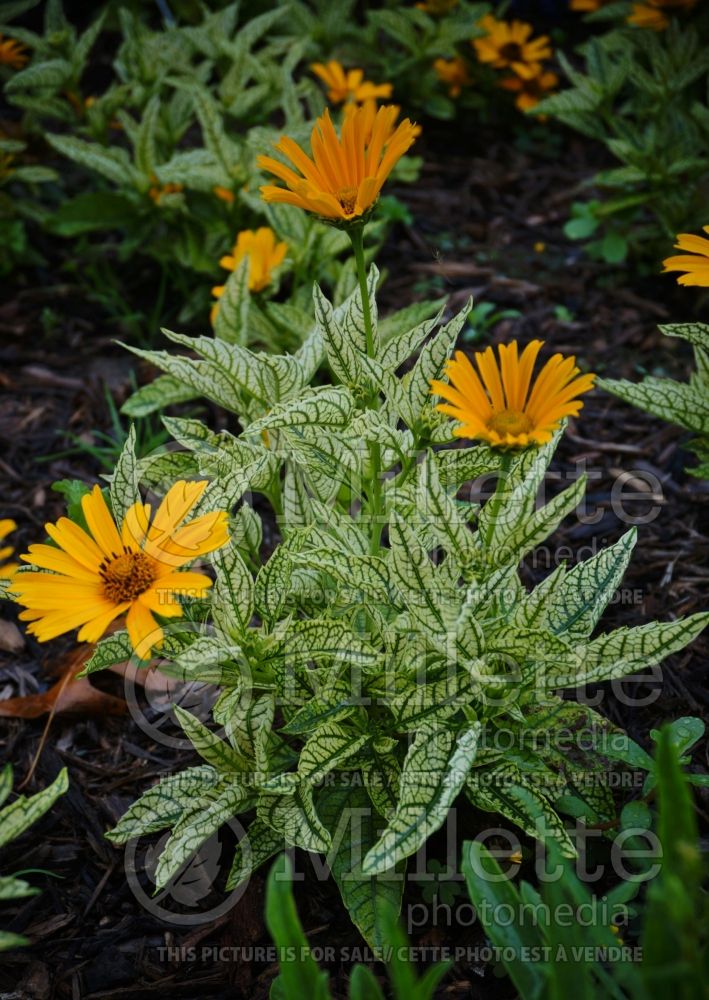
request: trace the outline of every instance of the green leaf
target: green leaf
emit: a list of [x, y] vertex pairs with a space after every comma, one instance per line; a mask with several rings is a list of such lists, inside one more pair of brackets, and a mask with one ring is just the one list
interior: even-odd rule
[[453, 732], [442, 729], [420, 729], [406, 756], [402, 770], [397, 808], [382, 836], [366, 855], [362, 867], [363, 874], [381, 874], [415, 852], [445, 821], [449, 809], [465, 782], [469, 770], [474, 760], [481, 728], [477, 723], [456, 737]]
[[401, 865], [380, 875], [366, 876], [362, 874], [361, 865], [364, 857], [377, 840], [379, 820], [371, 805], [368, 793], [360, 786], [355, 784], [349, 787], [326, 787], [317, 801], [321, 816], [332, 837], [332, 847], [327, 860], [349, 916], [368, 944], [378, 954], [384, 954], [392, 943], [387, 933], [387, 924], [381, 919], [382, 905], [388, 905], [397, 915], [401, 908], [405, 866]]
[[648, 377], [641, 383], [633, 383], [626, 380], [599, 379], [597, 385], [601, 388], [637, 407], [696, 433], [709, 433], [709, 398], [704, 398], [689, 384], [683, 384], [667, 378]]
[[323, 725], [309, 736], [300, 752], [298, 767], [298, 775], [317, 785], [328, 773], [338, 768], [367, 743], [369, 737], [365, 734], [356, 735], [352, 730], [347, 730], [336, 723], [332, 722]]
[[249, 284], [250, 258], [247, 254], [234, 271], [229, 275], [224, 288], [224, 293], [218, 301], [219, 305], [214, 326], [215, 337], [227, 343], [242, 345], [246, 343], [248, 332], [248, 319], [250, 304]]
[[173, 709], [178, 722], [195, 749], [205, 762], [213, 767], [220, 773], [229, 772], [245, 773], [251, 771], [251, 766], [249, 762], [204, 725], [199, 719], [176, 704]]
[[128, 398], [121, 408], [121, 413], [133, 418], [145, 416], [159, 409], [173, 404], [192, 400], [198, 395], [193, 388], [171, 375], [162, 375], [139, 389]]
[[136, 434], [134, 425], [131, 426], [110, 480], [110, 496], [112, 513], [117, 524], [121, 525], [129, 509], [140, 499], [138, 466], [135, 451]]
[[[49, 786], [32, 796], [20, 796], [10, 804], [3, 807], [0, 813], [0, 847], [2, 847], [22, 834], [50, 809], [59, 796], [65, 793], [69, 787], [67, 769], [63, 768]], [[3, 776], [3, 784], [6, 785], [8, 779], [6, 771]]]
[[237, 641], [241, 640], [245, 636], [254, 613], [254, 580], [238, 549], [232, 542], [213, 554], [211, 558], [216, 572], [216, 580], [211, 592], [212, 617], [214, 624], [225, 635]]
[[219, 774], [212, 766], [200, 765], [167, 777], [149, 789], [130, 806], [113, 829], [104, 834], [113, 844], [122, 844], [134, 838], [151, 834], [176, 824], [185, 810], [208, 790], [215, 788], [219, 780]]
[[317, 813], [312, 796], [312, 787], [306, 780], [295, 783], [291, 793], [262, 792], [259, 797], [257, 808], [257, 815], [259, 819], [283, 837], [288, 846], [296, 846], [308, 851], [326, 853], [331, 847], [331, 837]]
[[274, 863], [267, 882], [265, 915], [267, 926], [279, 952], [283, 957], [280, 963], [280, 993], [284, 1000], [295, 1000], [300, 997], [315, 1000], [330, 1000], [327, 974], [321, 971], [309, 951], [308, 944], [298, 917], [291, 888], [292, 871], [288, 857], [284, 854]]
[[162, 889], [199, 848], [223, 823], [248, 807], [248, 795], [242, 786], [227, 779], [226, 783], [221, 781], [191, 800], [174, 826], [171, 834], [160, 856], [155, 872], [155, 886]]
[[248, 830], [242, 837], [237, 845], [233, 862], [225, 887], [228, 892], [246, 881], [266, 860], [284, 848], [284, 838], [256, 818], [251, 824]]
[[139, 187], [141, 183], [141, 177], [130, 162], [126, 151], [119, 147], [104, 147], [96, 143], [91, 143], [73, 136], [47, 134], [46, 139], [57, 151], [80, 165], [98, 173], [122, 188], [128, 186]]

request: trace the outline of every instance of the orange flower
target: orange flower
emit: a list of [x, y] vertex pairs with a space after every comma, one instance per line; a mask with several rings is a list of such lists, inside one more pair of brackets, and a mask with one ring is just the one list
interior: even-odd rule
[[[663, 262], [665, 273], [676, 271], [682, 271], [687, 272], [676, 279], [678, 284], [688, 286], [709, 287], [709, 239], [692, 234], [684, 233], [676, 237], [675, 247], [686, 252], [684, 255], [677, 255], [666, 258]], [[704, 226], [703, 231], [709, 234], [709, 226]]]
[[570, 9], [575, 11], [588, 12], [593, 12], [600, 9], [606, 4], [616, 2], [616, 0], [570, 0]]
[[10, 579], [19, 565], [15, 562], [6, 561], [14, 554], [14, 549], [12, 545], [2, 545], [7, 536], [16, 530], [17, 526], [15, 521], [11, 519], [0, 519], [0, 579]]
[[460, 95], [464, 86], [469, 86], [472, 82], [469, 73], [467, 64], [462, 57], [458, 56], [450, 59], [439, 58], [434, 61], [433, 68], [440, 81], [448, 85], [448, 95], [454, 99]]
[[162, 185], [157, 182], [157, 178], [153, 177], [154, 184], [150, 188], [148, 192], [150, 198], [154, 201], [156, 205], [160, 205], [163, 197], [167, 195], [183, 192], [183, 185], [178, 183], [167, 183]]
[[627, 19], [627, 23], [639, 27], [657, 31], [664, 30], [669, 24], [669, 18], [664, 12], [663, 8], [690, 10], [695, 4], [697, 0], [644, 0], [644, 2], [634, 4], [631, 13]]
[[536, 359], [543, 342], [537, 340], [530, 342], [519, 357], [517, 342], [499, 346], [499, 363], [491, 347], [475, 354], [476, 370], [467, 356], [459, 350], [446, 366], [447, 383], [435, 380], [431, 381], [431, 392], [448, 401], [435, 406], [437, 410], [451, 416], [461, 424], [452, 431], [455, 436], [485, 440], [494, 447], [505, 448], [527, 447], [546, 443], [565, 417], [578, 414], [583, 405], [576, 397], [592, 388], [595, 378], [592, 374], [581, 375], [574, 358], [557, 354], [548, 360], [532, 384], [532, 375]]
[[524, 79], [530, 79], [540, 73], [542, 61], [553, 56], [548, 36], [540, 36], [534, 40], [530, 38], [533, 29], [531, 25], [517, 20], [510, 22], [499, 21], [491, 15], [485, 15], [478, 24], [487, 32], [485, 36], [471, 40], [479, 60], [497, 69], [511, 68], [517, 75]]
[[458, 4], [458, 0], [421, 0], [415, 4], [416, 8], [424, 11], [429, 14], [436, 16], [440, 16], [452, 10]]
[[178, 572], [184, 565], [224, 545], [229, 540], [227, 511], [219, 511], [198, 516], [185, 523], [185, 519], [203, 495], [208, 483], [179, 481], [171, 487], [150, 522], [150, 505], [137, 502], [128, 510], [119, 530], [98, 485], [81, 500], [88, 531], [65, 517], [44, 527], [55, 545], [35, 544], [20, 558], [39, 571], [15, 573], [11, 586], [17, 602], [25, 607], [19, 618], [32, 622], [27, 630], [43, 642], [78, 628], [78, 641], [97, 642], [115, 618], [126, 613], [126, 625], [133, 648], [145, 660], [155, 646], [162, 644], [163, 631], [152, 615], [171, 618], [184, 615], [177, 597], [204, 597], [212, 582], [205, 574], [192, 571]]
[[213, 192], [217, 198], [230, 205], [234, 203], [235, 199], [235, 195], [231, 189], [218, 185], [213, 187]]
[[[232, 254], [222, 257], [219, 262], [221, 267], [234, 272], [245, 257], [249, 256], [249, 269], [248, 286], [251, 291], [260, 292], [272, 282], [272, 273], [284, 260], [289, 246], [284, 242], [277, 242], [274, 232], [268, 227], [262, 227], [255, 231], [246, 230], [239, 233]], [[212, 293], [218, 300], [224, 293], [225, 285], [212, 288]], [[220, 305], [216, 302], [212, 305], [211, 320], [214, 323]]]
[[0, 34], [0, 63], [9, 66], [14, 69], [18, 70], [23, 68], [29, 60], [29, 56], [26, 47], [21, 43], [14, 39], [8, 38]]
[[520, 110], [525, 111], [536, 106], [548, 91], [552, 90], [560, 83], [557, 75], [550, 71], [541, 71], [537, 76], [530, 79], [524, 80], [519, 77], [515, 76], [505, 78], [500, 81], [500, 86], [517, 94], [515, 104]]
[[275, 147], [291, 161], [299, 173], [272, 157], [259, 155], [258, 165], [285, 182], [287, 187], [267, 185], [260, 188], [264, 201], [292, 204], [340, 224], [360, 219], [373, 207], [390, 172], [415, 139], [416, 127], [406, 118], [394, 129], [399, 108], [392, 106], [380, 107], [373, 119], [365, 105], [345, 115], [340, 138], [336, 133], [328, 110], [318, 119], [311, 133], [312, 158], [306, 155], [297, 143], [289, 137], [282, 137]]
[[393, 89], [391, 83], [377, 84], [364, 80], [363, 69], [353, 69], [346, 71], [338, 61], [332, 60], [326, 64], [317, 63], [311, 64], [311, 69], [323, 82], [328, 87], [327, 96], [332, 105], [347, 102], [362, 103], [376, 100], [381, 98], [386, 99], [390, 97]]

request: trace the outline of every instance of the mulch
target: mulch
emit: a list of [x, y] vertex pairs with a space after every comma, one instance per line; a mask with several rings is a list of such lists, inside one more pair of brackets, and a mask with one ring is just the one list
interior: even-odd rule
[[[64, 764], [70, 769], [71, 789], [39, 824], [3, 852], [0, 870], [41, 869], [28, 877], [42, 894], [3, 908], [1, 927], [28, 934], [31, 946], [5, 955], [0, 972], [0, 993], [8, 998], [138, 1000], [163, 994], [183, 998], [266, 997], [276, 968], [268, 952], [251, 951], [271, 944], [263, 923], [264, 870], [256, 876], [237, 905], [203, 925], [181, 926], [165, 923], [148, 903], [139, 902], [126, 876], [126, 856], [103, 838], [125, 808], [161, 775], [196, 763], [197, 757], [182, 746], [168, 747], [160, 734], [177, 735], [177, 728], [163, 725], [166, 692], [146, 691], [113, 674], [99, 674], [96, 685], [120, 696], [128, 686], [141, 718], [55, 718], [28, 792], [44, 787]], [[549, 348], [575, 354], [602, 375], [638, 379], [644, 370], [686, 378], [691, 357], [683, 344], [661, 336], [657, 323], [695, 319], [698, 296], [654, 275], [628, 283], [624, 269], [590, 262], [561, 230], [582, 180], [594, 171], [596, 153], [564, 133], [565, 148], [522, 152], [513, 140], [491, 143], [477, 131], [451, 142], [451, 130], [425, 129], [422, 178], [416, 186], [391, 189], [411, 208], [413, 224], [395, 228], [378, 263], [390, 271], [379, 306], [383, 313], [411, 301], [411, 295], [449, 294], [452, 309], [469, 297], [521, 311], [474, 344], [541, 337]], [[573, 562], [616, 540], [628, 526], [619, 515], [617, 484], [625, 476], [623, 510], [639, 524], [640, 540], [620, 595], [602, 621], [609, 628], [703, 610], [709, 581], [709, 485], [688, 475], [687, 435], [596, 390], [566, 435], [555, 460], [552, 492], [584, 470], [590, 475], [587, 515], [567, 520], [555, 537], [548, 561], [527, 559], [523, 573], [530, 584], [546, 576], [559, 553]], [[120, 332], [73, 286], [56, 284], [57, 274], [43, 274], [0, 307], [0, 437], [5, 443], [0, 461], [0, 515], [17, 519], [19, 549], [41, 536], [43, 522], [61, 515], [64, 500], [49, 487], [63, 477], [95, 480], [101, 470], [86, 453], [56, 456], [78, 436], [87, 441], [110, 426], [106, 390], [119, 402], [128, 394], [131, 359], [112, 342]], [[684, 715], [708, 716], [704, 676], [709, 640], [702, 636], [689, 649], [664, 664], [661, 683], [638, 680], [625, 688], [649, 703], [629, 710], [606, 684], [601, 710], [647, 748], [650, 728]], [[307, 882], [296, 887], [296, 901], [311, 945], [353, 949], [364, 947], [343, 911], [333, 884], [316, 880], [305, 855], [297, 857]], [[14, 652], [0, 651], [0, 699], [47, 689], [51, 676], [74, 647], [70, 637], [42, 647], [26, 636]], [[463, 960], [452, 966], [440, 993], [449, 997], [502, 998], [515, 996], [513, 988], [490, 963]], [[45, 724], [39, 721], [2, 720], [0, 743], [20, 782], [27, 774]], [[218, 907], [233, 834], [227, 830], [208, 853], [220, 876], [201, 869], [192, 872], [200, 908]], [[475, 947], [485, 943], [479, 929], [431, 922], [412, 933], [413, 944], [424, 949], [452, 943]], [[336, 996], [345, 996], [348, 962], [338, 958], [327, 964]], [[474, 836], [480, 816], [465, 812], [459, 825], [463, 836]], [[163, 904], [190, 913], [189, 894]], [[694, 768], [706, 763], [706, 746], [694, 751]], [[407, 905], [420, 898], [415, 885], [407, 890]], [[14, 608], [2, 606], [2, 619], [14, 621]], [[706, 819], [706, 798], [697, 807]]]

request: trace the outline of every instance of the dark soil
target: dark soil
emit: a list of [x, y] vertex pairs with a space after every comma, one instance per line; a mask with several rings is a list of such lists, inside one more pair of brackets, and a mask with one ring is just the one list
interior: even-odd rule
[[[264, 873], [254, 877], [240, 903], [204, 925], [172, 926], [137, 899], [126, 877], [126, 856], [102, 836], [129, 804], [161, 775], [196, 763], [195, 755], [181, 746], [170, 749], [149, 729], [164, 720], [165, 691], [146, 693], [113, 674], [105, 674], [95, 684], [120, 695], [124, 687], [140, 708], [141, 726], [128, 714], [121, 718], [55, 718], [27, 792], [44, 787], [64, 764], [70, 769], [71, 788], [42, 822], [4, 851], [0, 870], [43, 869], [28, 876], [42, 894], [3, 908], [2, 927], [27, 934], [33, 944], [4, 956], [0, 986], [6, 997], [138, 1000], [160, 995], [189, 998], [266, 997], [276, 969], [270, 956], [231, 951], [270, 945], [262, 917]], [[423, 179], [416, 187], [395, 191], [410, 207], [414, 222], [393, 234], [380, 261], [391, 271], [379, 307], [385, 313], [418, 295], [447, 293], [454, 309], [469, 296], [522, 312], [518, 319], [503, 320], [483, 341], [546, 339], [548, 348], [574, 354], [600, 374], [637, 379], [646, 369], [687, 378], [691, 358], [682, 344], [659, 334], [656, 323], [693, 319], [697, 298], [691, 290], [678, 293], [672, 278], [631, 279], [623, 269], [590, 263], [561, 232], [580, 180], [593, 171], [592, 155], [580, 141], [559, 151], [520, 154], [512, 144], [486, 144], [475, 135], [473, 151], [438, 141], [434, 127], [425, 131]], [[561, 482], [584, 469], [590, 475], [588, 517], [568, 520], [554, 540], [551, 561], [529, 561], [525, 570], [529, 584], [547, 574], [556, 557], [586, 558], [627, 529], [612, 501], [620, 476], [630, 477], [623, 491], [625, 516], [639, 521], [640, 542], [620, 596], [604, 617], [605, 628], [688, 614], [706, 607], [709, 561], [708, 486], [684, 471], [694, 462], [684, 434], [596, 390], [565, 437], [554, 466]], [[55, 480], [74, 477], [95, 481], [101, 469], [87, 453], [45, 459], [69, 446], [69, 432], [89, 442], [110, 425], [106, 391], [119, 403], [129, 391], [130, 357], [111, 342], [117, 332], [71, 288], [44, 283], [0, 305], [0, 437], [5, 443], [0, 461], [0, 514], [18, 520], [17, 549], [41, 538], [43, 522], [60, 516], [64, 500], [50, 489]], [[663, 666], [661, 682], [631, 682], [625, 690], [649, 695], [647, 706], [628, 710], [605, 684], [601, 709], [647, 748], [650, 728], [684, 715], [708, 716], [703, 676], [709, 644], [704, 636]], [[296, 859], [307, 884], [295, 887], [298, 908], [312, 946], [364, 948], [344, 913], [333, 883], [316, 880], [307, 855]], [[0, 698], [45, 690], [72, 644], [70, 637], [42, 647], [27, 636], [19, 652], [0, 652]], [[515, 995], [510, 983], [481, 961], [460, 961], [448, 972], [441, 996], [503, 999]], [[3, 721], [1, 743], [19, 784], [27, 775], [45, 724], [39, 721]], [[413, 944], [424, 949], [446, 944], [474, 947], [485, 943], [479, 928], [429, 923], [412, 931]], [[232, 836], [228, 831], [208, 855], [222, 873], [210, 895], [210, 878], [197, 871], [199, 911], [218, 905]], [[328, 964], [334, 992], [345, 997], [348, 962], [338, 959]], [[470, 814], [459, 821], [461, 835], [474, 837], [480, 817]], [[407, 890], [407, 906], [420, 900], [416, 883]], [[705, 749], [695, 750], [693, 768], [704, 767]], [[3, 619], [14, 621], [14, 608], [2, 606]], [[208, 698], [208, 692], [190, 692], [191, 699]]]

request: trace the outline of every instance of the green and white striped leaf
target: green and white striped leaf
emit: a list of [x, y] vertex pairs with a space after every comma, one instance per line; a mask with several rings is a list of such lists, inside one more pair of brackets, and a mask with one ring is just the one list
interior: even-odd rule
[[250, 302], [250, 297], [248, 283], [249, 279], [250, 259], [248, 253], [226, 280], [222, 296], [218, 299], [218, 307], [214, 327], [215, 337], [227, 343], [239, 345], [244, 345], [248, 335], [248, 321]]
[[242, 640], [247, 631], [254, 612], [254, 580], [236, 545], [231, 543], [211, 555], [216, 574], [215, 583], [211, 592], [211, 606], [214, 625], [225, 635], [237, 641]]
[[330, 367], [337, 380], [348, 386], [355, 386], [361, 380], [361, 370], [358, 358], [359, 350], [366, 351], [366, 345], [359, 345], [342, 327], [336, 320], [333, 307], [316, 283], [313, 290], [313, 299], [316, 319]]
[[297, 620], [288, 624], [283, 639], [277, 651], [290, 664], [299, 665], [311, 662], [327, 661], [334, 660], [359, 665], [364, 668], [372, 668], [381, 660], [380, 652], [365, 639], [353, 632], [351, 627], [346, 621], [331, 619]]
[[113, 473], [110, 479], [110, 496], [112, 513], [117, 524], [121, 525], [127, 512], [140, 498], [138, 465], [135, 450], [136, 435], [134, 425], [131, 425], [129, 432], [118, 459]]
[[202, 844], [218, 830], [222, 824], [247, 807], [248, 797], [244, 789], [238, 784], [221, 782], [192, 801], [176, 823], [159, 859], [154, 876], [156, 888], [162, 888], [196, 852]]
[[709, 397], [700, 395], [692, 385], [678, 382], [667, 378], [647, 377], [640, 383], [635, 383], [625, 380], [615, 380], [599, 379], [598, 386], [629, 403], [643, 410], [696, 433], [709, 433]]
[[709, 623], [709, 611], [671, 622], [652, 622], [642, 626], [618, 629], [610, 633], [600, 636], [587, 645], [578, 645], [574, 659], [567, 667], [563, 664], [544, 672], [544, 685], [550, 688], [573, 688], [584, 684], [612, 680], [657, 664], [672, 653], [682, 649], [697, 637]]
[[351, 730], [346, 730], [336, 723], [331, 722], [323, 725], [308, 737], [300, 753], [298, 765], [298, 775], [316, 785], [329, 773], [339, 767], [360, 750], [367, 742], [369, 738], [366, 734], [357, 734]]
[[362, 867], [363, 874], [381, 874], [412, 854], [444, 823], [450, 807], [465, 783], [468, 772], [474, 760], [481, 728], [478, 722], [457, 737], [453, 732], [443, 729], [420, 729], [406, 756], [401, 775], [398, 804], [386, 830], [365, 857]]
[[208, 790], [214, 788], [219, 783], [219, 772], [209, 765], [199, 765], [165, 778], [149, 789], [130, 806], [113, 829], [107, 832], [105, 836], [114, 844], [121, 844], [137, 837], [149, 835], [176, 824], [185, 810]]
[[161, 408], [174, 404], [195, 399], [196, 391], [178, 379], [170, 375], [163, 375], [158, 377], [132, 394], [121, 407], [121, 413], [133, 418], [145, 416]]
[[275, 854], [284, 849], [285, 845], [283, 836], [257, 818], [251, 824], [246, 832], [237, 845], [232, 865], [227, 880], [225, 888], [229, 892], [245, 881], [267, 860]]
[[436, 633], [447, 632], [451, 617], [451, 611], [436, 575], [434, 567], [426, 552], [421, 546], [415, 532], [397, 512], [393, 512], [390, 521], [390, 561], [392, 579], [400, 591], [411, 614], [422, 628], [431, 630]]
[[130, 162], [127, 151], [117, 146], [105, 147], [95, 143], [91, 143], [71, 135], [57, 135], [47, 134], [46, 139], [58, 152], [84, 167], [95, 171], [122, 188], [129, 185], [139, 188], [142, 183], [141, 175]]
[[509, 819], [530, 836], [543, 841], [553, 838], [558, 844], [564, 857], [574, 858], [578, 854], [561, 820], [546, 797], [532, 785], [533, 777], [527, 776], [512, 764], [502, 764], [496, 767], [472, 771], [466, 783], [466, 791], [472, 803], [485, 811], [497, 812]]
[[[67, 791], [69, 786], [67, 769], [63, 767], [52, 783], [44, 789], [31, 796], [20, 796], [14, 801], [8, 805], [4, 806], [0, 812], [0, 847], [4, 846], [21, 835], [52, 807], [56, 800]], [[4, 776], [4, 786], [7, 782], [7, 772]]]
[[263, 792], [260, 796], [257, 807], [257, 818], [283, 837], [288, 846], [296, 846], [308, 851], [326, 853], [331, 845], [330, 833], [323, 824], [316, 810], [313, 800], [312, 786], [306, 780], [295, 784], [291, 794]]
[[249, 761], [242, 756], [210, 730], [198, 719], [190, 713], [176, 705], [173, 710], [181, 728], [203, 760], [221, 773], [228, 772], [250, 772], [251, 768]]
[[395, 915], [400, 911], [403, 891], [405, 866], [401, 863], [393, 869], [379, 875], [365, 876], [361, 871], [362, 861], [377, 839], [380, 822], [364, 789], [357, 785], [350, 787], [333, 787], [324, 789], [318, 801], [321, 816], [332, 837], [332, 845], [327, 860], [349, 916], [370, 947], [382, 953], [391, 945], [386, 922], [380, 919], [382, 906], [388, 906]]
[[248, 429], [250, 435], [266, 430], [284, 427], [292, 428], [297, 427], [311, 428], [316, 425], [325, 428], [337, 428], [346, 426], [353, 412], [354, 400], [350, 391], [346, 387], [321, 386], [302, 391], [298, 397], [273, 407], [267, 415], [253, 422]]
[[130, 660], [134, 653], [132, 644], [126, 630], [122, 630], [111, 634], [98, 643], [92, 655], [85, 664], [80, 676], [84, 676], [106, 668], [114, 664]]

